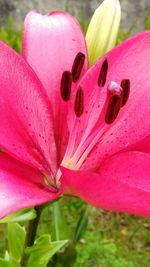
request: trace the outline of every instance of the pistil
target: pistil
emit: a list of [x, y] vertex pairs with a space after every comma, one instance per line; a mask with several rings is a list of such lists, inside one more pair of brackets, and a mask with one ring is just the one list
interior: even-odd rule
[[98, 119], [91, 129], [91, 130], [85, 141], [84, 142], [81, 138], [81, 141], [76, 151], [71, 159], [72, 161], [72, 168], [77, 169], [79, 169], [82, 165], [84, 161], [98, 142], [99, 142], [101, 137], [103, 136], [110, 126], [116, 119], [121, 107], [122, 92], [123, 90], [120, 85], [115, 82], [111, 81], [113, 82], [110, 82], [107, 88], [107, 92], [106, 99]]
[[104, 105], [105, 118], [105, 122], [108, 124], [112, 124], [115, 120], [116, 119], [121, 107], [121, 101], [123, 92], [122, 87], [118, 84], [114, 82], [110, 82], [107, 89], [107, 96], [106, 101]]
[[[78, 119], [84, 114], [84, 89], [80, 84], [77, 88], [75, 96], [74, 105], [75, 119], [74, 124], [71, 131], [67, 149], [61, 164], [68, 168], [75, 169], [79, 169], [83, 164], [85, 160], [94, 148], [98, 142], [100, 142], [102, 136], [104, 136], [107, 131], [112, 123], [115, 122], [120, 110], [127, 102], [129, 97], [130, 89], [130, 79], [123, 79], [119, 84], [113, 81], [109, 82], [107, 89], [103, 88], [102, 90], [106, 90], [106, 98], [101, 101], [102, 105], [99, 109], [98, 106], [100, 94], [97, 93], [100, 89], [98, 87], [96, 93], [92, 95], [92, 100], [97, 103], [93, 106], [92, 112], [88, 113], [89, 117], [85, 116], [88, 121], [89, 126], [84, 132], [80, 140], [80, 143], [75, 147], [78, 132], [78, 128], [82, 119]], [[62, 89], [64, 89], [65, 83], [71, 87], [71, 81], [69, 84], [68, 79], [70, 82], [70, 77], [72, 77], [72, 81], [74, 82], [78, 81], [84, 64], [85, 57], [82, 53], [78, 53], [74, 61], [71, 72], [67, 73], [67, 75], [65, 71], [64, 77], [62, 77], [63, 83]], [[108, 61], [106, 57], [103, 62], [98, 76], [97, 83], [99, 87], [104, 87], [106, 86], [108, 71]], [[64, 98], [69, 100], [70, 96], [70, 91], [68, 88], [67, 93], [62, 90]], [[93, 113], [99, 111], [99, 116], [93, 116]], [[59, 175], [57, 175], [57, 180], [59, 180]], [[105, 93], [102, 95], [105, 96]]]

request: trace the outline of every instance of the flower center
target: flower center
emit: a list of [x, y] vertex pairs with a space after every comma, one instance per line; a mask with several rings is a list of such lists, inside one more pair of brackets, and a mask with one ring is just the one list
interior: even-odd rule
[[[113, 81], [109, 82], [106, 89], [101, 87], [106, 86], [107, 77], [108, 73], [108, 61], [106, 57], [103, 62], [98, 76], [97, 83], [102, 90], [106, 90], [106, 97], [103, 105], [99, 114], [95, 120], [94, 112], [97, 112], [99, 110], [93, 109], [86, 117], [85, 102], [84, 87], [79, 84], [76, 91], [74, 102], [74, 111], [75, 115], [74, 124], [70, 133], [70, 137], [65, 155], [61, 164], [69, 168], [74, 169], [78, 169], [81, 167], [88, 156], [109, 128], [111, 124], [115, 121], [121, 109], [127, 102], [129, 97], [130, 89], [130, 79], [125, 79], [121, 80], [119, 84]], [[78, 53], [74, 61], [71, 72], [64, 72], [62, 76], [61, 91], [62, 99], [67, 102], [70, 98], [71, 92], [71, 87], [72, 81], [74, 82], [78, 81], [84, 64], [85, 57], [82, 53]], [[80, 124], [86, 119], [87, 121], [87, 126], [84, 130], [80, 138], [80, 141], [76, 142]], [[98, 94], [92, 95], [94, 96], [93, 100], [94, 106], [98, 101]]]

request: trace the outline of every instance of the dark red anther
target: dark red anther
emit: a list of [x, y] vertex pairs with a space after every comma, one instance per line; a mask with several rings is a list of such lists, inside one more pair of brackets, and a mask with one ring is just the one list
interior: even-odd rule
[[128, 79], [123, 79], [121, 82], [120, 86], [121, 86], [123, 90], [122, 91], [121, 106], [122, 108], [127, 102], [129, 97], [130, 91], [130, 80]]
[[72, 81], [72, 75], [70, 71], [64, 71], [62, 75], [61, 82], [61, 88], [60, 86], [61, 95], [62, 99], [67, 102], [70, 98], [71, 91]]
[[72, 76], [73, 82], [77, 82], [79, 80], [80, 76], [85, 60], [85, 55], [83, 53], [79, 52], [76, 56], [74, 61], [73, 64], [72, 69], [71, 73], [72, 71]]
[[120, 103], [121, 99], [119, 95], [112, 95], [109, 100], [108, 102], [105, 118], [105, 122], [108, 124], [110, 124], [114, 122], [120, 110]]
[[79, 86], [79, 87], [76, 94], [74, 106], [74, 110], [77, 117], [79, 117], [83, 114], [84, 108], [84, 95], [83, 90], [81, 86]]
[[106, 57], [105, 59], [101, 67], [101, 68], [98, 79], [98, 86], [102, 86], [103, 87], [105, 85], [107, 77], [108, 69], [108, 62]]

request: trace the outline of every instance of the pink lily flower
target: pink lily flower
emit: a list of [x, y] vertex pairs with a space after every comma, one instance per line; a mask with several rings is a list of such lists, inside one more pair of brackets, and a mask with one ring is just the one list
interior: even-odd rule
[[83, 34], [77, 21], [68, 14], [61, 12], [53, 12], [45, 17], [35, 11], [28, 14], [25, 20], [23, 39], [23, 56], [19, 55], [11, 48], [0, 41], [0, 79], [1, 83], [0, 90], [0, 147], [5, 151], [0, 153], [0, 218], [19, 209], [37, 205], [54, 200], [62, 194], [68, 194], [76, 196], [99, 208], [115, 211], [132, 213], [146, 216], [150, 216], [150, 31], [141, 33], [123, 43], [111, 51], [97, 62], [93, 67], [88, 70], [88, 60], [86, 46]]

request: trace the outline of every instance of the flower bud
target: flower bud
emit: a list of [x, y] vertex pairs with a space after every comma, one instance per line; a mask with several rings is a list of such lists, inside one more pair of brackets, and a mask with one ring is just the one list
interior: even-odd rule
[[92, 65], [102, 56], [111, 49], [115, 46], [116, 41], [120, 24], [121, 16], [121, 10], [119, 0], [104, 0], [102, 4], [96, 9], [90, 22], [86, 35], [86, 39], [89, 57], [89, 64]]

